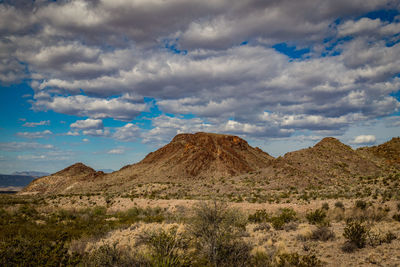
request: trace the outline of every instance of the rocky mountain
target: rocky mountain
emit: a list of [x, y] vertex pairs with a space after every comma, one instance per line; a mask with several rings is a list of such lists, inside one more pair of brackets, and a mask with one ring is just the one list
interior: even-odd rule
[[237, 175], [267, 167], [273, 159], [270, 155], [264, 152], [260, 149], [251, 147], [246, 141], [236, 136], [206, 133], [201, 133], [192, 134], [180, 134], [174, 137], [170, 143], [156, 151], [149, 154], [140, 162], [137, 164], [127, 166], [120, 170], [123, 175], [127, 175], [140, 173], [141, 175], [161, 178], [172, 178], [176, 179], [197, 178], [226, 177]]
[[354, 150], [349, 146], [342, 143], [337, 139], [329, 137], [323, 139], [314, 146], [309, 148], [303, 149], [285, 154], [284, 157], [277, 158], [269, 169], [269, 175], [283, 183], [287, 182], [294, 183], [305, 186], [312, 185], [330, 185], [339, 182], [353, 182], [358, 176], [379, 175], [381, 170], [378, 165], [373, 161]]
[[377, 146], [365, 147], [358, 149], [359, 152], [370, 159], [374, 161], [378, 164], [385, 167], [389, 168], [393, 168], [400, 169], [400, 137], [394, 137], [389, 141]]
[[238, 179], [256, 179], [275, 187], [298, 186], [302, 187], [328, 185], [357, 182], [358, 177], [365, 176], [377, 176], [388, 170], [387, 166], [399, 163], [400, 150], [399, 138], [395, 138], [388, 142], [379, 146], [355, 150], [332, 137], [325, 138], [312, 147], [288, 153], [276, 159], [260, 149], [252, 147], [244, 140], [236, 136], [207, 133], [197, 133], [195, 134], [179, 134], [168, 144], [154, 152], [150, 153], [139, 163], [128, 165], [119, 170], [112, 173], [97, 172], [93, 169], [81, 163], [75, 164], [49, 176], [36, 179], [24, 189], [22, 193], [76, 193], [109, 191], [114, 192], [132, 192], [138, 189], [138, 185], [152, 183], [165, 184], [176, 183], [191, 187], [199, 185], [204, 186], [226, 178], [239, 177]]
[[38, 178], [34, 180], [26, 187], [20, 192], [23, 193], [29, 192], [32, 193], [60, 193], [67, 192], [69, 188], [73, 189], [73, 187], [78, 185], [90, 186], [91, 183], [97, 183], [94, 181], [100, 177], [104, 176], [104, 172], [97, 172], [93, 169], [81, 163], [76, 163], [58, 172], [51, 175]]

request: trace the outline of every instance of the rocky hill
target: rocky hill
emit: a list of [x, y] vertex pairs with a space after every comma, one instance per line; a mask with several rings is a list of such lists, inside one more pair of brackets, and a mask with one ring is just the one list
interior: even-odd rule
[[229, 177], [257, 170], [269, 166], [273, 158], [269, 155], [258, 148], [253, 148], [244, 140], [236, 136], [218, 134], [202, 133], [192, 134], [180, 134], [174, 137], [170, 143], [156, 151], [148, 154], [140, 163], [124, 167], [121, 171], [123, 175], [127, 175], [140, 173], [141, 175], [162, 178], [184, 179], [189, 178]]
[[58, 172], [51, 175], [35, 179], [26, 187], [21, 191], [22, 194], [27, 192], [32, 193], [63, 193], [68, 192], [68, 190], [80, 185], [87, 187], [96, 182], [95, 180], [100, 178], [100, 177], [104, 176], [104, 172], [97, 172], [93, 169], [81, 163], [76, 163]]
[[285, 154], [284, 157], [277, 158], [273, 163], [271, 167], [267, 170], [271, 177], [277, 179], [282, 183], [294, 183], [298, 186], [319, 185], [332, 185], [338, 182], [344, 183], [353, 181], [360, 176], [379, 175], [381, 170], [376, 163], [354, 150], [349, 146], [342, 143], [337, 139], [330, 137], [323, 139], [314, 146], [309, 148], [303, 149]]
[[378, 164], [383, 167], [390, 168], [400, 169], [400, 137], [394, 137], [389, 141], [377, 146], [369, 147], [365, 147], [358, 149], [359, 152], [369, 159], [374, 161]]

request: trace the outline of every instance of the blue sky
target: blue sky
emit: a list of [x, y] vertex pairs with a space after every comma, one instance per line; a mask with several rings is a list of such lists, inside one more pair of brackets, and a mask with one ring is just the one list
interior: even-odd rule
[[177, 133], [205, 131], [239, 135], [274, 156], [313, 145], [325, 136], [333, 136], [354, 147], [378, 144], [400, 135], [400, 5], [398, 1], [384, 0], [335, 1], [331, 0], [279, 1], [184, 0], [90, 1], [0, 1], [0, 92], [1, 96], [0, 145], [0, 173], [29, 170], [54, 172], [76, 162], [82, 162], [97, 169], [117, 169], [140, 160], [148, 153], [169, 142]]

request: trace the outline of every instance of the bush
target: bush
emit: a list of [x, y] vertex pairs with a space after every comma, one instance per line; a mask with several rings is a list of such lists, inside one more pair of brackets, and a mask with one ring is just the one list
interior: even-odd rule
[[333, 240], [335, 239], [335, 235], [334, 233], [329, 227], [325, 226], [321, 226], [316, 229], [312, 231], [311, 238], [311, 239], [315, 240], [324, 241]]
[[311, 213], [306, 214], [306, 217], [309, 223], [312, 224], [322, 224], [324, 223], [327, 216], [325, 210], [321, 209], [317, 209], [313, 212], [309, 212]]
[[249, 259], [249, 255], [250, 247], [245, 243], [241, 239], [245, 231], [246, 221], [245, 217], [237, 210], [229, 209], [225, 203], [215, 201], [211, 202], [201, 202], [194, 209], [195, 215], [190, 222], [188, 226], [189, 232], [195, 237], [195, 241], [199, 255], [214, 266], [228, 266], [237, 265], [241, 266], [246, 264]]
[[300, 255], [297, 253], [286, 253], [278, 255], [278, 261], [277, 266], [282, 267], [289, 266], [310, 267], [315, 267], [322, 266], [322, 262], [314, 255], [313, 254], [305, 255]]
[[365, 210], [367, 206], [367, 203], [363, 200], [357, 200], [355, 203], [355, 207], [361, 209], [361, 210]]
[[335, 207], [339, 208], [343, 210], [345, 210], [344, 204], [340, 201], [338, 201], [335, 203]]
[[138, 245], [143, 244], [149, 247], [152, 252], [151, 259], [152, 265], [159, 266], [181, 266], [185, 264], [187, 260], [183, 252], [187, 249], [188, 245], [188, 240], [183, 236], [179, 236], [177, 233], [177, 227], [175, 226], [168, 230], [160, 229], [156, 231], [149, 232], [145, 232], [139, 235], [138, 240]]
[[280, 213], [276, 216], [271, 217], [270, 220], [271, 223], [275, 230], [282, 230], [284, 225], [289, 222], [294, 221], [297, 219], [296, 216], [296, 212], [292, 209], [286, 208], [282, 208], [284, 209], [280, 209]]
[[400, 222], [400, 213], [398, 214], [394, 214], [392, 217], [393, 219], [399, 222]]
[[248, 217], [249, 222], [258, 223], [267, 222], [269, 218], [269, 216], [265, 209], [261, 209], [263, 210], [257, 210], [254, 214], [250, 214]]
[[323, 203], [321, 208], [324, 210], [328, 211], [329, 209], [329, 205], [326, 201], [325, 203]]
[[369, 231], [365, 225], [358, 221], [348, 221], [344, 230], [343, 236], [350, 242], [355, 244], [358, 248], [362, 248], [365, 247], [366, 241], [367, 236]]

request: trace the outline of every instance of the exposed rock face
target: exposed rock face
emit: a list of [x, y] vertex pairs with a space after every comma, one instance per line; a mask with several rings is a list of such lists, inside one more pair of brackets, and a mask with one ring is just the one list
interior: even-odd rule
[[129, 170], [133, 172], [139, 171], [155, 177], [185, 178], [196, 177], [215, 177], [232, 176], [267, 167], [271, 163], [272, 157], [258, 148], [253, 148], [244, 140], [236, 136], [205, 133], [198, 133], [194, 134], [179, 134], [168, 144], [158, 150], [147, 155], [142, 161], [137, 164], [125, 167], [122, 171], [129, 172]]
[[69, 191], [74, 191], [74, 187], [79, 185], [81, 183], [90, 183], [95, 179], [103, 176], [105, 174], [102, 172], [97, 172], [93, 169], [81, 163], [76, 163], [54, 174], [36, 179], [21, 191], [21, 193], [66, 193]]

